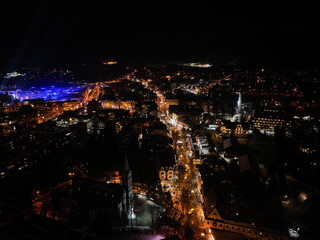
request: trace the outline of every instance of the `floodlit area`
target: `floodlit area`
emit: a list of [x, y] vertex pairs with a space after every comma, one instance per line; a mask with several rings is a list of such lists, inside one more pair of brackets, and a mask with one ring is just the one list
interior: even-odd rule
[[[59, 100], [61, 101], [75, 98], [79, 98], [82, 91], [84, 91], [85, 87], [83, 86], [79, 86], [59, 87], [52, 86], [48, 88], [31, 88], [28, 90], [23, 90], [19, 89], [14, 91], [10, 91], [8, 92], [11, 97], [15, 100], [23, 101], [24, 100], [34, 99], [55, 100]], [[2, 91], [0, 94], [4, 94], [6, 92]]]
[[207, 68], [212, 67], [212, 64], [206, 63], [198, 63], [195, 62], [191, 63], [187, 63], [182, 65], [192, 67], [203, 68]]

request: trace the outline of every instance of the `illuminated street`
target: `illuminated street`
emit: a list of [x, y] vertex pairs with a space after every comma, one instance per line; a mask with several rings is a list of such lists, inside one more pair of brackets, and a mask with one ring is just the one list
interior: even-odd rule
[[[192, 151], [187, 143], [189, 139], [185, 136], [189, 133], [176, 126], [169, 123], [169, 120], [165, 120], [165, 122], [172, 133], [172, 137], [176, 146], [178, 146], [176, 149], [176, 153], [180, 163], [178, 163], [186, 169], [183, 179], [178, 179], [173, 184], [174, 186], [177, 185], [178, 190], [181, 194], [180, 197], [176, 198], [177, 202], [181, 202], [181, 206], [179, 203], [176, 207], [180, 208], [184, 213], [187, 216], [184, 223], [186, 227], [191, 227], [194, 231], [194, 236], [202, 239], [213, 239], [210, 233], [208, 228], [205, 228], [204, 223], [204, 216], [202, 204], [202, 197], [199, 184], [199, 173], [194, 165], [192, 155]], [[182, 143], [178, 145], [176, 141], [181, 141]]]
[[[203, 198], [201, 192], [199, 173], [193, 162], [193, 153], [189, 143], [188, 145], [190, 133], [171, 119], [167, 113], [168, 107], [164, 95], [159, 91], [155, 91], [149, 87], [149, 89], [157, 94], [158, 98], [158, 108], [161, 114], [161, 119], [166, 125], [171, 135], [174, 142], [175, 150], [179, 165], [185, 170], [177, 174], [182, 178], [177, 177], [173, 182], [169, 193], [180, 193], [172, 196], [174, 203], [174, 207], [183, 212], [185, 216], [184, 222], [182, 224], [187, 232], [189, 227], [194, 232], [189, 236], [185, 237], [192, 239], [196, 238], [199, 239], [207, 239], [214, 240], [210, 228], [206, 227], [204, 223], [205, 222], [203, 210]], [[147, 83], [144, 87], [148, 88]]]

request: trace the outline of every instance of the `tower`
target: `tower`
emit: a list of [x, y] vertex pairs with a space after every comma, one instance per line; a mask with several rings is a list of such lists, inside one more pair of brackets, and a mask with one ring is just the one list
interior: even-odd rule
[[241, 93], [239, 93], [237, 103], [236, 110], [236, 114], [241, 114], [241, 108], [242, 100]]
[[124, 187], [126, 191], [127, 197], [126, 195], [127, 212], [129, 216], [132, 214], [133, 204], [133, 196], [132, 177], [132, 172], [129, 166], [128, 160], [127, 157], [125, 150], [124, 153], [122, 157], [122, 184]]

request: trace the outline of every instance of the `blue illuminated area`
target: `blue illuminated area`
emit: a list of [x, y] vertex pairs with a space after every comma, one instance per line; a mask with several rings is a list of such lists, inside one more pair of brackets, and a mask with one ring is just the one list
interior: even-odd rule
[[62, 101], [71, 99], [80, 98], [81, 94], [85, 90], [86, 86], [80, 85], [72, 85], [74, 86], [62, 87], [57, 87], [53, 86], [45, 88], [40, 88], [32, 87], [28, 90], [24, 90], [18, 89], [14, 91], [9, 91], [10, 96], [14, 99], [17, 100], [21, 101], [31, 99], [43, 99], [47, 101], [53, 100], [54, 101]]

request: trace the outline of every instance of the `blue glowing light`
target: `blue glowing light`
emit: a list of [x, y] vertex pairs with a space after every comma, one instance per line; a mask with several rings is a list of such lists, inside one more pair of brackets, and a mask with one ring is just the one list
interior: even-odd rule
[[[31, 99], [39, 99], [50, 100], [61, 101], [71, 99], [79, 98], [84, 90], [86, 86], [80, 86], [72, 85], [74, 86], [62, 87], [58, 87], [52, 86], [49, 88], [38, 88], [32, 87], [28, 90], [24, 90], [18, 89], [14, 91], [10, 91], [8, 92], [14, 100], [15, 99], [16, 99], [20, 101]], [[5, 92], [0, 92], [0, 93], [4, 93]]]

